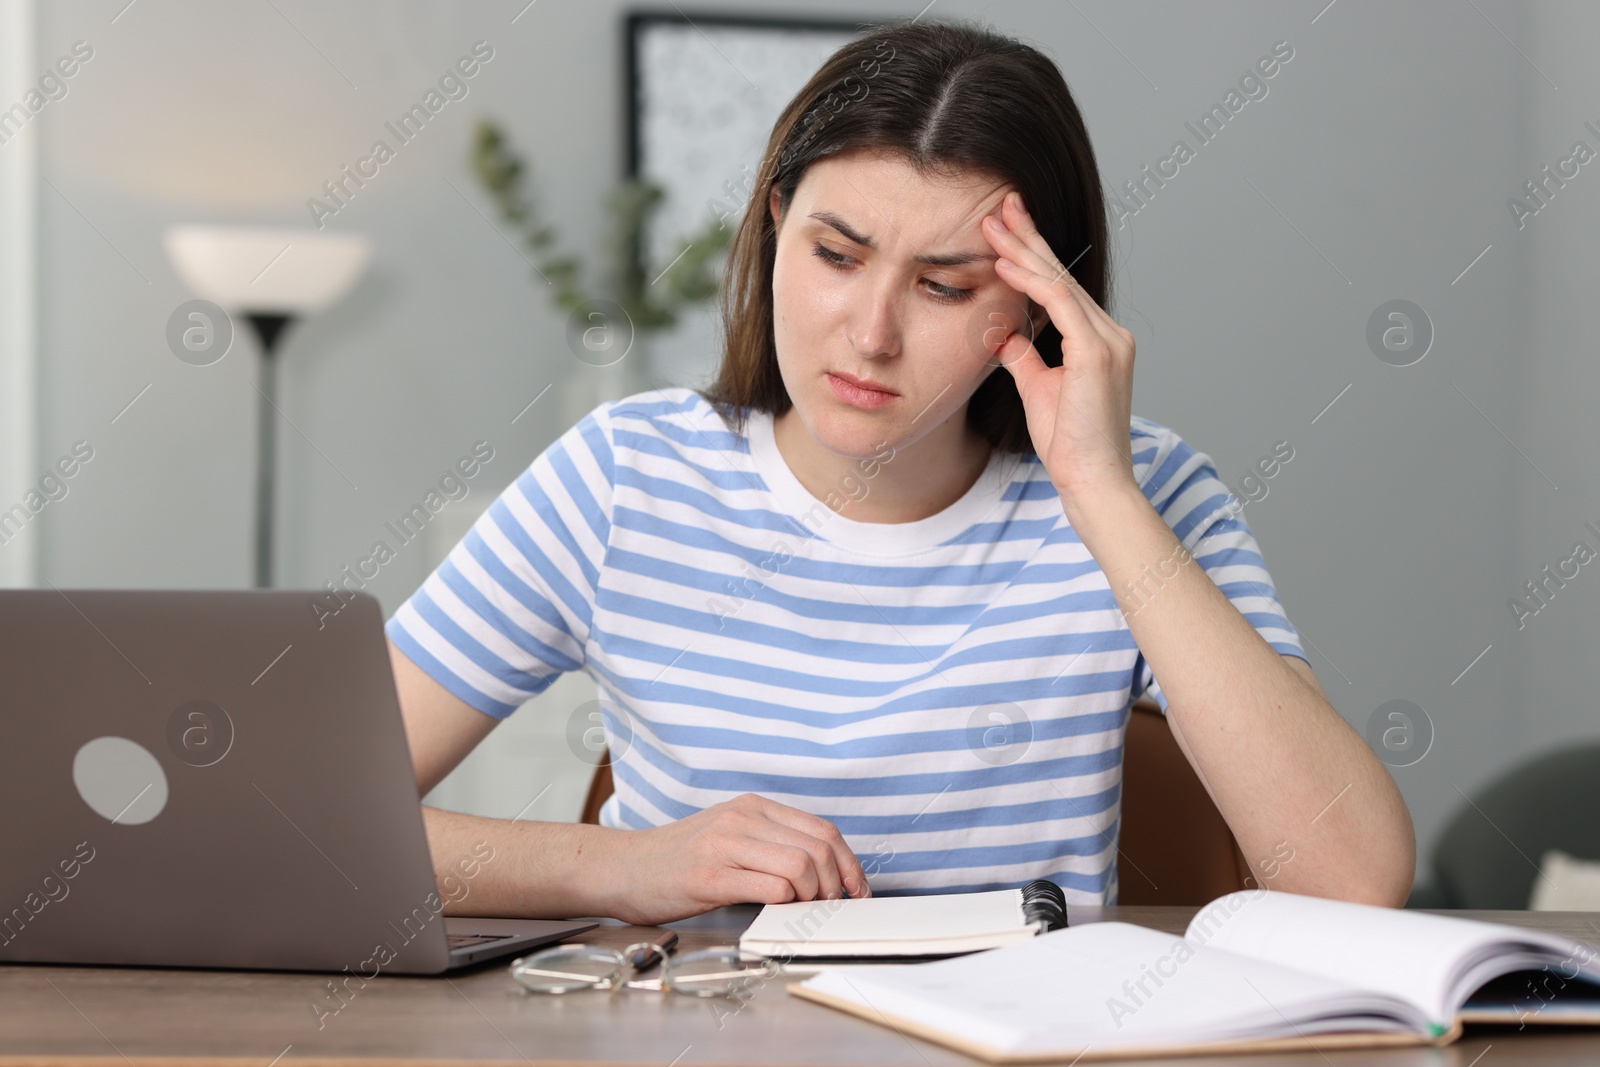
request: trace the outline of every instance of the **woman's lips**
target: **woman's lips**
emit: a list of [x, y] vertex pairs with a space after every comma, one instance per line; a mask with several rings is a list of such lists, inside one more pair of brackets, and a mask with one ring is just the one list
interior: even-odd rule
[[863, 409], [872, 410], [884, 407], [899, 398], [899, 394], [889, 390], [870, 387], [857, 380], [829, 372], [826, 376], [831, 387], [838, 398], [848, 404]]

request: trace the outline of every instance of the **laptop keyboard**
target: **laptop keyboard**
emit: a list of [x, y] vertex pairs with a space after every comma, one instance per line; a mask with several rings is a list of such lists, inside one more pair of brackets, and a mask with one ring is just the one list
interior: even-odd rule
[[511, 935], [482, 935], [460, 934], [447, 934], [448, 947], [452, 949], [495, 942], [508, 939]]

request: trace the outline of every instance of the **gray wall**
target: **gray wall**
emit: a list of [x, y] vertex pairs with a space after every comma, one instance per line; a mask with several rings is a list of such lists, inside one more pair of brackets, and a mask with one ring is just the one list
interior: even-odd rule
[[[1557, 492], [1522, 468], [1506, 501], [1517, 521], [1514, 554], [1497, 626], [1508, 652], [1508, 697], [1503, 714], [1507, 741], [1504, 751], [1477, 753], [1474, 768], [1478, 778], [1522, 752], [1550, 750], [1577, 742], [1592, 742], [1600, 731], [1600, 666], [1595, 657], [1595, 635], [1600, 632], [1600, 577], [1591, 563], [1518, 632], [1503, 602], [1547, 566], [1571, 555], [1576, 539], [1596, 540], [1581, 528], [1588, 521], [1600, 528], [1600, 470], [1593, 461], [1596, 388], [1600, 386], [1600, 361], [1596, 361], [1600, 320], [1593, 293], [1599, 275], [1600, 167], [1591, 161], [1516, 235], [1504, 219], [1499, 224], [1508, 244], [1519, 237], [1527, 246], [1527, 270], [1516, 315], [1517, 339], [1502, 355], [1514, 375], [1519, 430], [1511, 434], [1560, 488]], [[1576, 139], [1600, 150], [1600, 140], [1584, 123], [1600, 128], [1600, 75], [1590, 47], [1600, 36], [1600, 9], [1573, 1], [1545, 11], [1531, 23], [1524, 48], [1555, 85], [1535, 76], [1526, 79], [1526, 123], [1518, 154], [1528, 181], [1538, 168], [1570, 153]]]
[[[1106, 185], [1113, 190], [1155, 161], [1279, 39], [1295, 57], [1118, 232], [1116, 316], [1138, 336], [1135, 411], [1176, 428], [1233, 483], [1282, 440], [1295, 454], [1245, 512], [1332, 701], [1359, 730], [1385, 701], [1410, 699], [1431, 717], [1436, 737], [1425, 759], [1394, 771], [1414, 812], [1423, 853], [1465, 793], [1528, 753], [1596, 733], [1589, 695], [1600, 680], [1590, 647], [1600, 583], [1586, 571], [1519, 632], [1505, 602], [1597, 519], [1590, 444], [1600, 163], [1589, 166], [1519, 233], [1505, 204], [1521, 185], [1600, 123], [1593, 51], [1600, 15], [1583, 3], [1335, 3], [941, 2], [928, 15], [978, 16], [1045, 49], [1060, 65], [1088, 118]], [[186, 367], [165, 349], [163, 324], [187, 293], [164, 259], [160, 234], [173, 221], [306, 222], [305, 202], [480, 37], [496, 49], [463, 101], [454, 102], [329, 224], [373, 237], [376, 261], [349, 299], [298, 327], [285, 346], [283, 410], [298, 428], [282, 439], [282, 585], [318, 585], [356, 557], [477, 438], [491, 440], [497, 456], [430, 543], [405, 548], [369, 587], [392, 612], [469, 520], [567, 424], [574, 402], [610, 389], [566, 352], [562, 321], [517, 252], [472, 206], [489, 211], [465, 167], [472, 118], [494, 115], [534, 157], [538, 189], [570, 246], [593, 251], [605, 234], [598, 191], [622, 169], [620, 3], [566, 0], [483, 4], [222, 5], [146, 0], [110, 21], [120, 4], [41, 4], [38, 51], [44, 61], [87, 38], [96, 54], [36, 125], [41, 161], [41, 460], [87, 436], [98, 455], [43, 519], [42, 576], [62, 586], [239, 586], [248, 583], [253, 400], [250, 340], [212, 368]], [[587, 771], [561, 740], [568, 715], [588, 695], [580, 682], [565, 685], [501, 727], [437, 798], [507, 816], [554, 781], [529, 817], [571, 817]], [[1430, 353], [1409, 368], [1381, 363], [1365, 341], [1368, 316], [1396, 297], [1422, 305], [1437, 331]], [[828, 7], [845, 16], [916, 14], [927, 0]], [[747, 0], [698, 8], [796, 14], [798, 4]], [[512, 426], [522, 405], [552, 383], [560, 387]], [[148, 383], [152, 388], [113, 425], [109, 420]]]

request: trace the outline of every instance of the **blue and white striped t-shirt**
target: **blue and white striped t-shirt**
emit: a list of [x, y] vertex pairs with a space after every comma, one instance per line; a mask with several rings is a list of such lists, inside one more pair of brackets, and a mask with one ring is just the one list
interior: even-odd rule
[[[502, 718], [545, 689], [559, 672], [584, 669], [599, 683], [616, 790], [600, 816], [607, 827], [649, 828], [750, 791], [832, 820], [869, 870], [874, 893], [984, 890], [1052, 878], [1073, 903], [1114, 903], [1122, 748], [1131, 703], [1146, 692], [1166, 706], [1101, 570], [1065, 518], [1060, 500], [1037, 457], [996, 452], [972, 489], [942, 512], [908, 524], [860, 523], [833, 508], [862, 495], [894, 456], [864, 461], [821, 502], [799, 483], [775, 447], [771, 416], [754, 412], [740, 436], [699, 393], [677, 387], [601, 405], [536, 458], [386, 624], [394, 644], [451, 692], [486, 714]], [[1210, 461], [1166, 428], [1135, 416], [1130, 428], [1135, 473], [1146, 495], [1208, 574], [1275, 650], [1304, 656], [1251, 534]]]

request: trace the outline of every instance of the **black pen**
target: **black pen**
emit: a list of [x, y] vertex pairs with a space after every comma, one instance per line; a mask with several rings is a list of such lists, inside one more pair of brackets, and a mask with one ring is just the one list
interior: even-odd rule
[[652, 941], [639, 943], [628, 961], [636, 973], [649, 970], [658, 962], [664, 961], [678, 944], [679, 936], [676, 932], [669, 931]]

